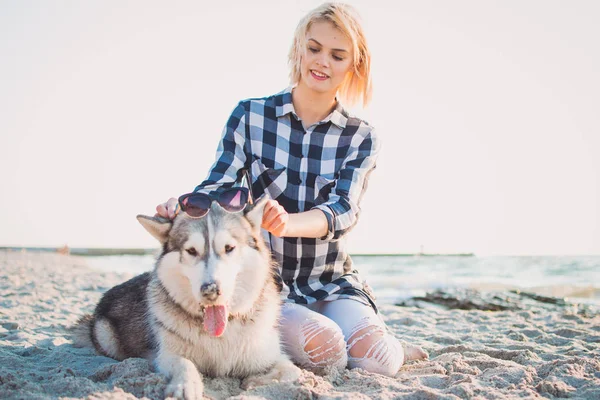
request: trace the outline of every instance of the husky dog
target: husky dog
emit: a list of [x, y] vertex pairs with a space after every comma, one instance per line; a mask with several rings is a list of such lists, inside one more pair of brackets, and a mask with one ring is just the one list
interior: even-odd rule
[[100, 354], [120, 360], [131, 357], [143, 357], [152, 360], [159, 371], [171, 378], [165, 392], [166, 396], [189, 399], [203, 398], [202, 374], [209, 376], [230, 376], [244, 378], [243, 386], [247, 387], [270, 383], [274, 380], [295, 381], [300, 377], [300, 371], [282, 352], [277, 324], [280, 308], [278, 276], [271, 261], [270, 254], [261, 236], [260, 229], [265, 200], [261, 200], [238, 213], [227, 213], [217, 202], [213, 202], [209, 213], [201, 218], [193, 219], [182, 212], [172, 221], [158, 217], [138, 216], [138, 222], [164, 246], [153, 271], [138, 276], [107, 291], [102, 297], [93, 314], [82, 317], [74, 328], [75, 344], [81, 346], [93, 346]]

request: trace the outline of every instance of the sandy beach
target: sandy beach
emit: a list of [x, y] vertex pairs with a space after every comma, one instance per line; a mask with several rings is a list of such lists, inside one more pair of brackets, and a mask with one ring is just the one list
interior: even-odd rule
[[[243, 391], [237, 378], [205, 378], [205, 397], [213, 399], [448, 399], [473, 398], [484, 399], [553, 398], [600, 399], [600, 315], [595, 308], [566, 304], [549, 304], [530, 299], [509, 310], [495, 311], [448, 309], [440, 306], [417, 303], [403, 307], [389, 305], [381, 307], [384, 317], [394, 334], [403, 341], [420, 345], [430, 353], [430, 360], [405, 364], [394, 378], [389, 378], [356, 370], [320, 376], [304, 371], [300, 381], [292, 384], [274, 384]], [[109, 399], [162, 398], [167, 379], [154, 372], [150, 363], [142, 359], [130, 359], [120, 362], [94, 354], [93, 349], [73, 348], [68, 329], [82, 314], [91, 312], [104, 291], [130, 278], [132, 274], [104, 273], [90, 269], [85, 258], [46, 253], [0, 252], [0, 399], [45, 399], [68, 398]]]

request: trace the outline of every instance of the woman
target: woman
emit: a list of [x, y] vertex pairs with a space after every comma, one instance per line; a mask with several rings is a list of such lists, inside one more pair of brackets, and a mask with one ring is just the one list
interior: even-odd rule
[[[252, 191], [256, 197], [268, 192], [271, 199], [265, 208], [262, 225], [284, 283], [281, 328], [282, 340], [291, 359], [302, 367], [318, 372], [328, 367], [357, 368], [390, 376], [394, 376], [405, 360], [428, 357], [419, 347], [403, 347], [387, 330], [379, 317], [371, 292], [353, 267], [345, 245], [345, 236], [357, 222], [360, 200], [366, 189], [369, 174], [374, 170], [380, 144], [373, 128], [363, 121], [347, 114], [337, 98], [353, 104], [360, 99], [365, 106], [371, 96], [370, 55], [360, 23], [353, 9], [345, 4], [326, 3], [309, 13], [298, 25], [289, 57], [293, 86], [273, 96], [241, 101], [231, 115], [218, 148], [216, 160], [206, 180], [196, 187], [195, 191], [213, 191], [233, 186], [246, 168], [252, 177]], [[177, 200], [173, 198], [157, 207], [158, 215], [173, 218], [178, 210]]]

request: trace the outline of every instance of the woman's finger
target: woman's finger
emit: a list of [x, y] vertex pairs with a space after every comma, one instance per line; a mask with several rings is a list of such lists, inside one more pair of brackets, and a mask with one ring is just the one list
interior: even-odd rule
[[156, 215], [164, 218], [168, 218], [168, 213], [166, 203], [162, 203], [156, 206], [156, 210], [157, 214]]
[[268, 226], [270, 227], [276, 218], [281, 215], [286, 213], [285, 209], [281, 206], [277, 205], [268, 210], [266, 214], [263, 215], [263, 225], [265, 228]]
[[266, 225], [270, 225], [275, 218], [280, 214], [281, 214], [281, 211], [278, 206], [274, 206], [276, 207], [272, 207], [263, 217], [263, 220]]
[[282, 216], [280, 215], [278, 215], [271, 219], [265, 224], [263, 226], [266, 230], [271, 231], [275, 226], [279, 225], [282, 221]]
[[276, 215], [265, 225], [265, 229], [270, 230], [268, 231], [272, 232], [277, 229], [282, 223], [286, 223], [289, 218], [289, 214], [285, 211]]
[[263, 213], [263, 220], [262, 218], [263, 225], [267, 224], [270, 220], [272, 220], [273, 216], [277, 214], [277, 210], [276, 209], [278, 205], [278, 203], [274, 200], [268, 200], [267, 204], [265, 206]]
[[179, 210], [178, 200], [174, 198], [170, 198], [167, 202], [167, 206], [168, 218], [170, 219], [174, 219], [177, 214]]
[[170, 198], [167, 202], [157, 205], [156, 208], [157, 215], [161, 217], [170, 219], [174, 219], [179, 211], [179, 207], [178, 200], [174, 198]]
[[272, 227], [271, 228], [270, 232], [276, 236], [280, 237], [284, 236], [287, 229], [288, 219], [289, 221], [289, 216], [288, 214], [284, 214], [277, 218], [276, 221], [278, 223], [274, 223]]

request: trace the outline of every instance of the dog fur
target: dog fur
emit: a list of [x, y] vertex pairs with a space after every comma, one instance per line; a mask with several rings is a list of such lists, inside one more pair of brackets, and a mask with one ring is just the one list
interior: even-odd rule
[[172, 222], [159, 217], [137, 216], [139, 222], [164, 246], [153, 271], [138, 276], [105, 292], [93, 314], [82, 317], [74, 328], [74, 343], [79, 346], [93, 346], [98, 353], [119, 360], [131, 357], [144, 357], [153, 361], [158, 371], [171, 378], [164, 395], [188, 399], [202, 398], [203, 388], [202, 375], [244, 377], [243, 387], [247, 387], [270, 383], [274, 380], [293, 381], [298, 379], [300, 371], [281, 350], [278, 325], [280, 307], [278, 275], [271, 262], [270, 254], [261, 236], [260, 228], [265, 199], [239, 213], [227, 213], [214, 201], [206, 217], [194, 219], [181, 212]]

